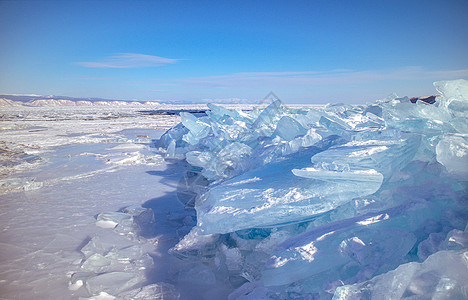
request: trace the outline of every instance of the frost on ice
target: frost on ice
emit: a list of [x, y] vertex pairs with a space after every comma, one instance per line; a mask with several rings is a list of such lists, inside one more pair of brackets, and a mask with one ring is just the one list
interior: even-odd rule
[[[468, 298], [467, 198], [468, 166], [468, 80], [441, 81], [434, 84], [440, 94], [432, 104], [412, 99], [392, 97], [360, 106], [336, 104], [319, 109], [286, 107], [278, 100], [263, 108], [246, 111], [210, 105], [206, 115], [198, 118], [188, 113], [181, 114], [181, 123], [167, 132], [158, 143], [167, 158], [185, 160], [189, 178], [204, 178], [186, 182], [185, 192], [191, 189], [196, 195], [197, 224], [170, 252], [181, 259], [202, 262], [208, 269], [196, 270], [186, 274], [201, 274], [211, 281], [227, 278], [234, 289], [228, 299], [291, 299], [302, 298], [345, 299], [456, 298]], [[117, 216], [111, 220], [102, 216], [106, 222], [124, 222]], [[96, 278], [97, 284], [105, 279]]]

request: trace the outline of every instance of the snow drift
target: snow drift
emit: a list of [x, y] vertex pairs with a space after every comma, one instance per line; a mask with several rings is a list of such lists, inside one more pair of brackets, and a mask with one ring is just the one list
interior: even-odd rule
[[188, 113], [181, 113], [181, 123], [164, 134], [158, 143], [167, 158], [185, 160], [188, 169], [182, 189], [196, 194], [195, 200], [181, 197], [187, 209], [196, 208], [197, 224], [170, 252], [184, 260], [201, 261], [210, 269], [197, 270], [205, 275], [210, 272], [213, 278], [226, 278], [235, 289], [229, 299], [363, 299], [393, 299], [419, 297], [450, 298], [468, 298], [467, 186], [468, 176], [468, 80], [434, 82], [439, 94], [434, 104], [402, 98], [391, 98], [357, 106], [338, 104], [328, 105], [321, 109], [303, 108], [289, 108], [277, 100], [265, 108], [250, 111], [232, 110], [210, 104], [206, 115], [198, 118]]

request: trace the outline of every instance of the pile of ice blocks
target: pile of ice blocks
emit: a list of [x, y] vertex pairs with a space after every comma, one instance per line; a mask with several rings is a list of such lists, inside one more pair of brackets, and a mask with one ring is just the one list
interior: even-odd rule
[[363, 105], [332, 104], [319, 109], [306, 108], [298, 109], [289, 108], [278, 101], [252, 111], [230, 110], [211, 104], [207, 115], [198, 118], [188, 113], [181, 113], [181, 123], [164, 134], [159, 143], [167, 158], [186, 160], [188, 177], [204, 180], [186, 180], [184, 191], [194, 191], [197, 224], [170, 252], [182, 259], [200, 261], [209, 266], [216, 279], [227, 278], [235, 289], [229, 299], [332, 299], [468, 298], [468, 195], [468, 80], [434, 82], [439, 94], [433, 104], [412, 99], [392, 97]]

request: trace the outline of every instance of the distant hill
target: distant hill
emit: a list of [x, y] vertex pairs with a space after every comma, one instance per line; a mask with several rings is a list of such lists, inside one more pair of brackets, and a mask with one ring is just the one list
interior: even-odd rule
[[146, 102], [122, 100], [115, 100], [96, 98], [77, 98], [65, 96], [55, 96], [51, 95], [47, 96], [37, 95], [0, 95], [0, 106], [29, 106], [33, 107], [56, 106], [124, 106], [147, 105], [159, 105], [159, 102]]

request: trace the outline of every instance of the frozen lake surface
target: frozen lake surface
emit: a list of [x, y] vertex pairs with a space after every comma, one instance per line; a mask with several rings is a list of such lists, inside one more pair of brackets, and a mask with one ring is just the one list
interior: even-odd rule
[[[72, 274], [82, 272], [83, 254], [79, 251], [93, 238], [97, 238], [105, 245], [119, 249], [134, 245], [139, 247], [153, 259], [154, 265], [140, 267], [143, 278], [140, 285], [167, 281], [186, 266], [168, 254], [167, 250], [178, 242], [181, 234], [188, 232], [187, 228], [179, 228], [194, 222], [193, 213], [185, 210], [177, 199], [176, 188], [181, 176], [181, 167], [177, 164], [167, 163], [151, 148], [151, 144], [167, 129], [175, 125], [180, 120], [176, 115], [147, 115], [139, 113], [142, 107], [132, 108], [61, 107], [49, 108], [22, 108], [2, 108], [0, 126], [0, 160], [1, 164], [0, 191], [0, 299], [74, 299], [91, 297], [87, 290], [70, 284]], [[96, 226], [96, 215], [105, 212], [115, 212], [133, 204], [153, 209], [155, 218], [152, 232], [145, 232], [144, 236], [119, 234], [111, 229]], [[182, 296], [191, 290], [179, 289]]]

